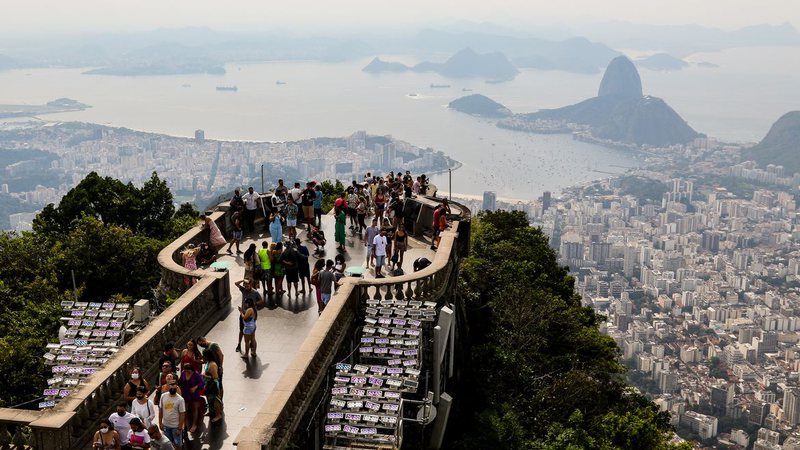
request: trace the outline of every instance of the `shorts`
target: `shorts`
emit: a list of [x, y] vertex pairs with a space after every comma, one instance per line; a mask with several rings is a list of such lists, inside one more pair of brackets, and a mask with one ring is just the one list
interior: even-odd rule
[[239, 331], [242, 332], [243, 332], [244, 328], [244, 321], [240, 314], [239, 319]]
[[374, 246], [372, 245], [366, 245], [367, 249], [366, 254], [367, 258], [370, 258], [372, 255], [374, 250]]
[[163, 430], [164, 435], [176, 446], [182, 446], [183, 442], [183, 433], [178, 433], [178, 429], [165, 426]]
[[262, 273], [261, 280], [267, 282], [265, 281], [269, 281], [272, 277], [271, 269], [263, 269], [262, 267]]
[[286, 279], [287, 283], [295, 283], [299, 281], [299, 270], [297, 269], [294, 269], [290, 270], [286, 270]]
[[324, 305], [327, 305], [331, 298], [332, 294], [328, 293], [322, 293], [321, 295], [322, 301]]
[[348, 212], [348, 216], [351, 217], [355, 218], [357, 214], [356, 211], [356, 209], [351, 207], [348, 207], [347, 212]]
[[243, 233], [241, 230], [236, 231], [235, 229], [232, 233], [233, 240], [238, 240], [240, 241], [242, 239]]
[[322, 215], [322, 209], [320, 208], [315, 208], [314, 211], [314, 215], [318, 217], [321, 217]]
[[314, 217], [315, 213], [313, 206], [303, 206], [303, 215], [306, 220], [310, 219], [310, 218]]
[[287, 219], [287, 227], [296, 227], [297, 223], [297, 219]]
[[386, 256], [384, 255], [377, 256], [376, 254], [375, 259], [376, 259], [376, 263], [375, 261], [376, 266], [380, 266], [384, 265]]

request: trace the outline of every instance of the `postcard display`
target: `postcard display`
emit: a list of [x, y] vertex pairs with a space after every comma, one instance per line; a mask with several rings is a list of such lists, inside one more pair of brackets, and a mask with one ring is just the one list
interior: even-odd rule
[[420, 384], [420, 377], [424, 359], [423, 351], [425, 338], [431, 339], [433, 326], [437, 315], [436, 303], [403, 299], [387, 300], [370, 299], [366, 303], [364, 324], [361, 329], [359, 346], [356, 352], [356, 364], [338, 363], [333, 367], [335, 372], [325, 423], [325, 449], [355, 449], [359, 448], [398, 449], [402, 446], [403, 395], [416, 395]]
[[46, 347], [47, 352], [43, 355], [46, 365], [50, 367], [52, 375], [47, 381], [48, 386], [43, 392], [44, 400], [39, 403], [39, 409], [53, 408], [61, 399], [66, 397], [80, 384], [84, 383], [87, 378], [101, 367], [109, 358], [115, 354], [124, 343], [127, 325], [131, 322], [132, 314], [128, 303], [96, 303], [64, 301], [60, 303], [64, 315], [61, 319], [67, 331], [58, 343], [49, 343]]

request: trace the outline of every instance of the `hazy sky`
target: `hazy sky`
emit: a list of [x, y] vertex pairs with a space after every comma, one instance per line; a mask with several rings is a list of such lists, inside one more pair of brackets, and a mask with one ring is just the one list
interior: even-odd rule
[[582, 23], [618, 20], [654, 24], [681, 24], [692, 23], [723, 28], [732, 28], [761, 23], [779, 24], [788, 21], [800, 29], [800, 0], [505, 0], [223, 0], [0, 0], [0, 31], [33, 33], [74, 31], [106, 31], [163, 27], [206, 26], [222, 29], [230, 29], [240, 26], [251, 30], [269, 26], [296, 27], [298, 32], [305, 32], [316, 27], [327, 29], [362, 24], [370, 27], [410, 25], [414, 27], [458, 20], [487, 21], [516, 26], [531, 24], [573, 25]]

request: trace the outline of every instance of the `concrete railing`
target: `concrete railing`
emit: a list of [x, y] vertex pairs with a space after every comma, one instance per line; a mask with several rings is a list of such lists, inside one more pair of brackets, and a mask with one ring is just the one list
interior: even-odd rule
[[[207, 232], [197, 225], [162, 250], [158, 255], [163, 277], [162, 283], [176, 288], [176, 292], [183, 292], [174, 303], [153, 320], [128, 342], [99, 370], [90, 376], [67, 397], [49, 411], [30, 411], [0, 408], [0, 448], [48, 450], [65, 450], [87, 447], [96, 428], [98, 420], [111, 414], [122, 397], [123, 390], [133, 367], [141, 367], [149, 379], [155, 375], [157, 361], [166, 342], [180, 343], [209, 330], [221, 315], [228, 310], [230, 303], [229, 277], [227, 272], [189, 271], [179, 264], [179, 251], [189, 243], [196, 243], [206, 238]], [[218, 212], [211, 215], [213, 219], [222, 225], [224, 213]], [[198, 280], [193, 284], [184, 282], [185, 276]]]
[[[458, 233], [459, 221], [454, 221], [450, 230], [444, 232], [434, 259], [429, 267], [421, 271], [396, 277], [369, 280], [344, 277], [342, 286], [337, 290], [294, 358], [263, 405], [249, 425], [241, 430], [235, 442], [239, 450], [283, 449], [288, 446], [293, 434], [307, 411], [316, 406], [316, 401], [330, 367], [334, 362], [342, 344], [349, 335], [367, 299], [415, 298], [422, 300], [437, 301], [443, 297], [459, 258]], [[462, 220], [469, 222], [469, 210], [464, 207], [453, 205], [461, 209]]]

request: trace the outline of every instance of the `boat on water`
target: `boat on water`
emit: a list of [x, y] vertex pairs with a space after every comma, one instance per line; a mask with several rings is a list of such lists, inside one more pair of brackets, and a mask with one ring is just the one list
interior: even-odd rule
[[407, 95], [410, 97], [416, 97], [419, 95], [416, 93], [411, 93]]
[[434, 83], [430, 84], [430, 88], [449, 88], [452, 86], [448, 84], [432, 84]]
[[283, 85], [287, 84], [286, 82], [278, 80], [277, 82], [276, 80], [276, 85]]
[[217, 86], [216, 89], [218, 91], [230, 91], [234, 92], [238, 91], [238, 87], [236, 86]]
[[191, 87], [191, 84], [183, 84], [182, 87], [186, 88]]
[[462, 88], [462, 92], [470, 92], [474, 90], [470, 88]]

